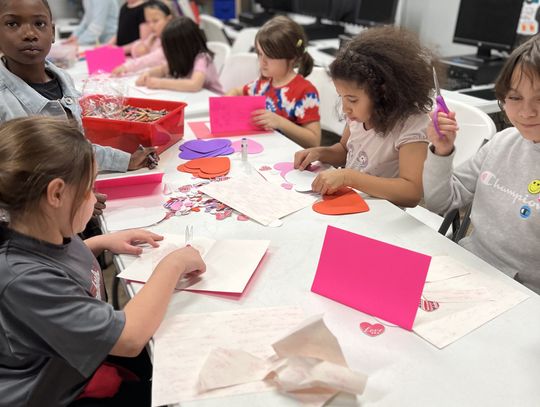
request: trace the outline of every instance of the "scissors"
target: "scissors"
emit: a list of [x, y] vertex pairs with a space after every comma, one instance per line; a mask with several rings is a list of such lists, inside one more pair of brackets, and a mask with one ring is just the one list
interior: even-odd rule
[[444, 137], [441, 133], [438, 123], [438, 113], [441, 112], [448, 114], [449, 110], [441, 94], [437, 74], [434, 66], [433, 69], [433, 77], [436, 94], [435, 100], [436, 104], [433, 116], [433, 122], [435, 130], [440, 139]]

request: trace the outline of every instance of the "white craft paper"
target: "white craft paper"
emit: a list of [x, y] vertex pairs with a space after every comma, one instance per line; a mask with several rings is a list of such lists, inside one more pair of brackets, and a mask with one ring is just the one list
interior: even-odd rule
[[290, 191], [266, 181], [257, 174], [249, 176], [232, 178], [225, 181], [212, 183], [199, 188], [200, 191], [218, 200], [242, 213], [260, 223], [267, 226], [276, 220], [302, 209], [313, 204], [316, 198], [308, 195], [300, 194], [294, 191]]
[[312, 184], [315, 178], [317, 177], [318, 173], [311, 172], [306, 170], [302, 171], [298, 170], [293, 170], [286, 173], [285, 178], [286, 181], [293, 185], [294, 189], [299, 192], [308, 192], [312, 191]]
[[[190, 244], [199, 251], [207, 267], [206, 272], [200, 276], [200, 280], [189, 286], [189, 290], [194, 290], [233, 293], [242, 293], [268, 248], [269, 240], [215, 240], [201, 237], [193, 240]], [[118, 276], [132, 281], [145, 282], [149, 279], [154, 269], [161, 259], [174, 250], [185, 246], [184, 236], [166, 233], [164, 241], [159, 242], [160, 248], [143, 248], [143, 253], [122, 272]], [[185, 286], [185, 281], [180, 280], [176, 288], [180, 289]]]
[[[430, 312], [426, 312], [421, 309], [418, 310], [413, 327], [414, 332], [438, 348], [443, 348], [462, 337], [526, 299], [528, 295], [512, 287], [494, 276], [488, 275], [466, 267], [456, 260], [453, 260], [453, 264], [462, 275], [425, 284], [423, 296], [429, 300], [437, 300], [429, 297], [429, 293], [438, 293], [441, 298], [446, 291], [447, 299], [454, 296], [454, 302], [442, 302], [437, 310]], [[470, 274], [463, 274], [463, 270], [469, 270]], [[468, 300], [464, 301], [463, 295], [468, 295]], [[459, 293], [462, 299], [456, 301]], [[472, 296], [475, 300], [471, 301]]]
[[472, 269], [460, 262], [449, 256], [432, 256], [428, 272], [426, 279], [426, 283], [429, 283], [461, 276], [475, 272]]
[[122, 230], [146, 227], [153, 225], [162, 220], [167, 213], [162, 207], [155, 207], [151, 208], [143, 207], [124, 207], [122, 208], [116, 208], [113, 210], [109, 209], [107, 212], [106, 221], [108, 231], [118, 231]]
[[278, 307], [280, 308], [251, 309], [204, 314], [182, 315], [175, 315], [164, 320], [154, 337], [154, 346], [152, 398], [152, 406], [161, 406], [191, 400], [226, 396], [264, 391], [273, 389], [269, 383], [261, 381], [211, 391], [200, 394], [197, 386], [199, 373], [210, 352], [216, 348], [239, 348], [259, 358], [266, 359], [274, 354], [271, 343], [287, 334], [304, 319], [303, 311], [297, 307]]

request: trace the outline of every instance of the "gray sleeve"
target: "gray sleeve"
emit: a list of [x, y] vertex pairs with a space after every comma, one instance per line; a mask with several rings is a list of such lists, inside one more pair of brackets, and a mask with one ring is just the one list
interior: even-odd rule
[[85, 377], [89, 377], [110, 352], [120, 336], [125, 324], [125, 316], [123, 311], [115, 311], [111, 305], [89, 296], [83, 288], [65, 274], [58, 270], [35, 266], [14, 279], [4, 291], [2, 298], [2, 323], [6, 332], [10, 332], [10, 346], [14, 353], [40, 353], [62, 358]]
[[432, 145], [428, 150], [427, 158], [424, 165], [423, 178], [424, 199], [427, 208], [432, 211], [440, 214], [444, 214], [451, 210], [462, 207], [472, 202], [476, 188], [481, 166], [488, 151], [488, 143], [483, 147], [472, 157], [453, 170], [452, 169], [452, 164], [455, 151], [449, 156], [443, 157], [435, 155], [432, 150]]
[[93, 144], [97, 165], [99, 171], [106, 171], [127, 172], [131, 155], [132, 154], [110, 147], [105, 147], [97, 144]]

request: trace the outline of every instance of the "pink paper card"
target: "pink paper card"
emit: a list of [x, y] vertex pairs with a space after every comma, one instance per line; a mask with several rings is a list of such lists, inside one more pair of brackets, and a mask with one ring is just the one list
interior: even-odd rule
[[120, 47], [108, 45], [86, 51], [86, 60], [89, 74], [91, 75], [95, 73], [104, 72], [112, 72], [112, 70], [118, 66], [123, 64], [126, 60], [124, 50]]
[[237, 135], [269, 133], [269, 131], [264, 130], [254, 124], [252, 120], [252, 112], [256, 110], [265, 109], [265, 104], [266, 98], [263, 96], [228, 96], [226, 97], [210, 97], [209, 102], [210, 124], [211, 132], [214, 137], [231, 136]]
[[196, 122], [188, 122], [189, 127], [190, 127], [197, 139], [202, 139], [211, 138], [212, 136], [210, 129], [206, 121], [200, 121]]
[[368, 314], [378, 317], [407, 329], [412, 329], [431, 259], [429, 256], [330, 226], [328, 226], [311, 291]]
[[148, 196], [162, 193], [162, 189], [161, 185], [164, 174], [163, 172], [151, 172], [144, 174], [129, 175], [105, 179], [97, 179], [95, 182], [95, 188], [97, 192], [107, 194], [107, 200], [118, 199], [140, 196]]

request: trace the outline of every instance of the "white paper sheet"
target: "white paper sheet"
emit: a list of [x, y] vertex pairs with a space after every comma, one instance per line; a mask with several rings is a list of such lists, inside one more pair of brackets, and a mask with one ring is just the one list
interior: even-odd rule
[[121, 208], [108, 208], [106, 220], [107, 229], [110, 231], [117, 231], [129, 229], [148, 227], [157, 223], [166, 217], [167, 212], [161, 207], [148, 208], [146, 207], [123, 207]]
[[317, 199], [311, 196], [300, 194], [294, 191], [290, 191], [266, 181], [257, 174], [250, 176], [232, 178], [228, 180], [209, 184], [199, 188], [200, 191], [220, 201], [262, 224], [266, 226], [279, 219], [292, 213], [311, 205]]
[[313, 172], [307, 171], [293, 170], [288, 172], [285, 176], [286, 181], [292, 184], [295, 190], [299, 192], [308, 192], [312, 191], [312, 183], [318, 174]]
[[428, 273], [426, 279], [426, 283], [435, 282], [465, 275], [475, 271], [449, 256], [432, 256]]
[[[441, 299], [445, 292], [447, 301], [452, 295], [455, 302], [441, 302], [437, 310], [428, 313], [419, 308], [413, 327], [414, 332], [438, 348], [443, 348], [467, 334], [528, 298], [527, 294], [521, 292], [493, 276], [488, 275], [466, 267], [456, 260], [452, 260], [452, 264], [456, 267], [455, 271], [462, 275], [432, 282], [425, 285], [424, 290], [425, 297], [429, 300], [437, 300], [429, 297], [429, 293], [438, 293]], [[470, 274], [463, 274], [463, 270], [468, 270]]]
[[[270, 242], [266, 240], [217, 240], [200, 237], [189, 243], [198, 250], [206, 264], [207, 269], [198, 282], [189, 285], [189, 290], [194, 290], [233, 293], [242, 293], [268, 248]], [[173, 251], [185, 245], [184, 236], [169, 234], [164, 234], [165, 239], [160, 242], [160, 248], [143, 248], [143, 254], [134, 261], [122, 272], [118, 276], [132, 281], [145, 282], [149, 279], [154, 269], [161, 259]], [[186, 282], [180, 279], [177, 289], [183, 288]]]
[[154, 337], [154, 346], [152, 398], [152, 406], [158, 406], [177, 403], [189, 400], [218, 397], [264, 391], [272, 389], [269, 383], [259, 381], [199, 394], [197, 386], [199, 373], [209, 353], [215, 348], [232, 348], [241, 349], [259, 358], [265, 359], [275, 354], [270, 344], [282, 337], [304, 320], [303, 311], [297, 307], [278, 307], [280, 308], [252, 309], [204, 314], [176, 315], [166, 319], [162, 324]]

